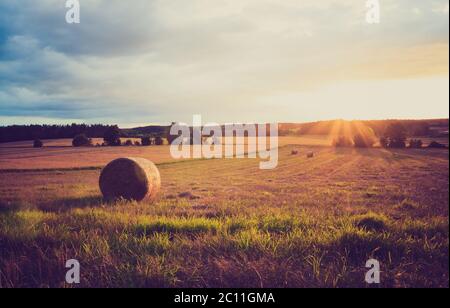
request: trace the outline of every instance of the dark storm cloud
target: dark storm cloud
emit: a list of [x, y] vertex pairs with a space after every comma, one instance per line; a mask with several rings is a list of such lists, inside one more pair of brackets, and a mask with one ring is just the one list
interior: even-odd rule
[[[137, 6], [133, 6], [130, 2], [114, 0], [86, 2], [82, 1], [82, 21], [79, 25], [73, 26], [66, 24], [65, 19], [66, 9], [64, 0], [46, 0], [37, 2], [30, 0], [15, 1], [5, 0], [0, 3], [0, 13], [3, 32], [3, 38], [16, 35], [36, 38], [42, 45], [63, 53], [73, 55], [94, 55], [101, 56], [131, 54], [147, 51], [153, 36], [160, 32], [156, 25], [151, 25], [148, 21], [152, 19], [151, 1], [139, 2]], [[137, 14], [141, 14], [146, 19], [139, 19]]]

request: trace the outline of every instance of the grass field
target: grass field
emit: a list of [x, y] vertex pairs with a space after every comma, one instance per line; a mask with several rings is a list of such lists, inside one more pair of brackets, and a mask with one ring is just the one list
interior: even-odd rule
[[[382, 267], [382, 287], [449, 287], [449, 150], [409, 150], [389, 151], [381, 149], [360, 150], [325, 147], [316, 137], [317, 144], [291, 145], [295, 140], [286, 138], [281, 142], [279, 167], [271, 171], [258, 170], [258, 160], [220, 160], [172, 161], [166, 146], [145, 148], [134, 147], [81, 149], [65, 148], [60, 144], [52, 148], [30, 149], [17, 145], [0, 147], [0, 287], [65, 287], [65, 260], [76, 259], [82, 263], [82, 287], [365, 287], [366, 261], [371, 258], [379, 259]], [[110, 160], [122, 156], [136, 156], [148, 158], [158, 163], [162, 178], [162, 193], [155, 204], [127, 202], [108, 204], [103, 202], [97, 185], [101, 167]], [[315, 151], [315, 158], [306, 159], [307, 151]], [[300, 155], [290, 155], [294, 148], [300, 151]]]

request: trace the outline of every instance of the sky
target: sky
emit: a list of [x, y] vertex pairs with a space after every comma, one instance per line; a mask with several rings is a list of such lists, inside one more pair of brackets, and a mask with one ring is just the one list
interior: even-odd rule
[[65, 0], [0, 0], [0, 125], [43, 123], [70, 123], [75, 122], [116, 124], [127, 127], [176, 121], [192, 123], [193, 114], [200, 114], [205, 122], [298, 122], [337, 119], [449, 118], [449, 0], [380, 0], [381, 19], [379, 24], [367, 24], [366, 19], [366, 0], [94, 0], [81, 0], [81, 24], [68, 24], [65, 19], [66, 13]]

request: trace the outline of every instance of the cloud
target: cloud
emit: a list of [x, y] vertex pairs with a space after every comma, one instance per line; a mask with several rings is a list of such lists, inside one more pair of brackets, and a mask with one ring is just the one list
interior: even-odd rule
[[[17, 117], [44, 117], [127, 123], [184, 120], [195, 112], [220, 117], [217, 121], [233, 121], [239, 109], [244, 118], [255, 121], [268, 118], [265, 113], [275, 109], [280, 102], [275, 99], [268, 101], [267, 97], [284, 97], [285, 93], [300, 95], [343, 81], [400, 79], [448, 74], [448, 0], [383, 0], [381, 25], [370, 26], [365, 23], [365, 2], [357, 0], [286, 1], [270, 0], [213, 1], [201, 0], [131, 0], [99, 0], [81, 1], [81, 25], [67, 25], [65, 21], [65, 0], [18, 1], [3, 0], [0, 5], [0, 116]], [[282, 120], [291, 116], [288, 111], [271, 112], [272, 120]], [[322, 108], [327, 109], [333, 103], [324, 101]]]

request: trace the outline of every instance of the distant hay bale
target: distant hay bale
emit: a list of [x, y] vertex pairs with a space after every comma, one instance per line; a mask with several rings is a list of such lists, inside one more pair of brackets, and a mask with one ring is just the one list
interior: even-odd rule
[[151, 161], [141, 158], [120, 158], [109, 163], [102, 171], [99, 182], [101, 191], [106, 200], [112, 201], [120, 199], [140, 201], [147, 199], [153, 199], [158, 194], [161, 185], [160, 174], [156, 166]]
[[307, 158], [313, 158], [314, 156], [314, 152], [308, 152], [307, 154]]
[[33, 146], [35, 148], [41, 148], [43, 147], [43, 143], [40, 139], [36, 139], [35, 141], [34, 139]]
[[292, 150], [291, 155], [298, 155], [299, 153], [299, 151], [297, 150]]

